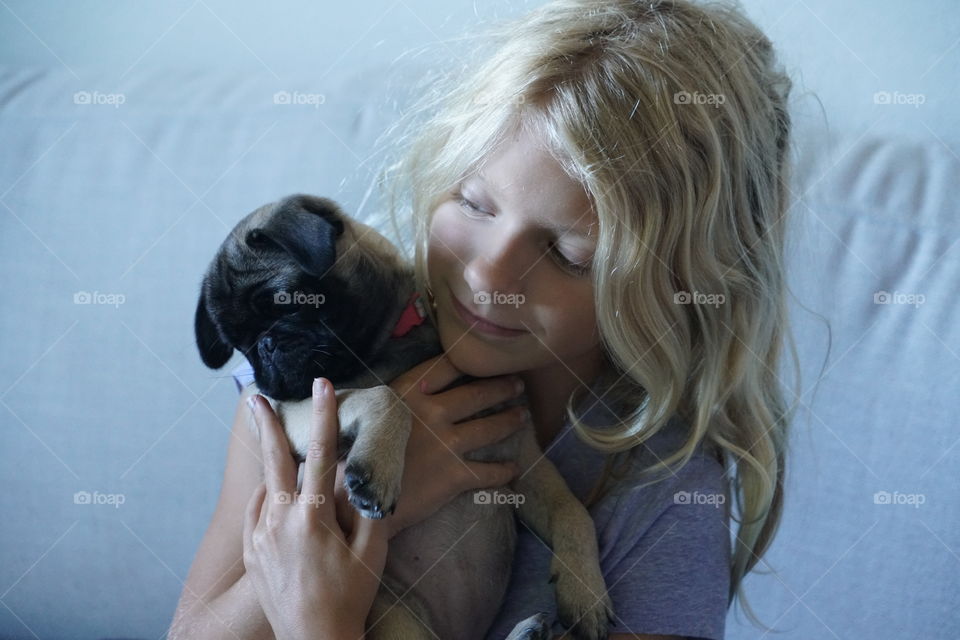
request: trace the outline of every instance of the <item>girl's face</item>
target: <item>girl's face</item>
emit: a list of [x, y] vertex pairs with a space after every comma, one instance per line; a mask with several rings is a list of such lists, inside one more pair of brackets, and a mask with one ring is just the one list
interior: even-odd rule
[[600, 360], [601, 348], [596, 324], [591, 277], [587, 269], [596, 247], [597, 219], [583, 186], [571, 179], [531, 133], [525, 130], [499, 147], [481, 172], [466, 179], [435, 209], [430, 228], [427, 268], [435, 299], [440, 339], [452, 363], [463, 372], [478, 377], [548, 368], [576, 372], [587, 371]]

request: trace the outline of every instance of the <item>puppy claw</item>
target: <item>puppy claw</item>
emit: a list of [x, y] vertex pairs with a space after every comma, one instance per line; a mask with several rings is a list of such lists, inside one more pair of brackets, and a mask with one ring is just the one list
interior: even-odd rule
[[372, 504], [365, 500], [356, 497], [351, 494], [348, 498], [349, 502], [359, 511], [362, 516], [371, 519], [380, 519], [384, 518], [386, 514], [377, 506]]
[[[373, 519], [381, 519], [395, 511], [398, 491], [392, 490], [389, 485], [373, 475], [369, 467], [355, 461], [349, 461], [344, 471], [344, 480], [348, 493], [349, 502], [365, 517]], [[384, 506], [390, 504], [389, 508]]]

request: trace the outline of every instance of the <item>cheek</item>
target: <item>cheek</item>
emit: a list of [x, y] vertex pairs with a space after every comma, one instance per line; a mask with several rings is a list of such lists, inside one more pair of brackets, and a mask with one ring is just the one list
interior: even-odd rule
[[451, 205], [446, 204], [439, 207], [434, 214], [429, 228], [428, 261], [430, 268], [452, 263], [458, 263], [469, 255], [470, 241], [470, 236], [466, 227], [455, 213], [450, 211]]
[[[552, 306], [548, 317], [544, 321], [548, 329], [547, 333], [552, 336], [551, 341], [559, 348], [575, 345], [577, 350], [585, 345], [592, 345], [599, 341], [599, 333], [597, 328], [593, 297], [591, 288], [578, 288], [570, 292], [561, 299], [555, 293], [551, 296]], [[560, 287], [554, 287], [553, 292], [559, 291]]]

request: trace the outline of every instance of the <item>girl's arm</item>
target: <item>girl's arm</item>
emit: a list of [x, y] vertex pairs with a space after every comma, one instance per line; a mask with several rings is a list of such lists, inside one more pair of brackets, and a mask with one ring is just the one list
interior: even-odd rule
[[250, 391], [246, 389], [240, 396], [230, 437], [220, 497], [209, 526], [197, 552], [184, 586], [169, 633], [170, 639], [187, 638], [229, 638], [233, 640], [273, 640], [274, 636], [252, 588], [245, 576], [242, 531], [245, 507], [262, 480], [262, 464], [260, 458], [260, 444], [248, 426], [250, 412], [245, 403]]
[[169, 640], [193, 639], [214, 640], [234, 640], [238, 639], [275, 640], [273, 632], [259, 604], [255, 590], [245, 574], [223, 593], [210, 601], [204, 602], [190, 594], [186, 586], [168, 635]]

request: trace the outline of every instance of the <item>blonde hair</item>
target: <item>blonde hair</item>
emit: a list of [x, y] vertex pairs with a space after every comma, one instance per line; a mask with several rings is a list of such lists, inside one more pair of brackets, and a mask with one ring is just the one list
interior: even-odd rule
[[621, 424], [590, 428], [574, 412], [583, 394], [569, 398], [566, 409], [577, 435], [586, 443], [608, 455], [606, 468], [587, 505], [596, 501], [636, 447], [659, 432], [675, 414], [689, 426], [682, 448], [641, 473], [653, 483], [677, 471], [704, 444], [712, 448], [727, 471], [740, 519], [731, 559], [728, 607], [738, 595], [751, 620], [759, 624], [740, 587], [742, 580], [768, 549], [781, 520], [788, 429], [795, 407], [786, 407], [778, 376], [783, 344], [789, 337], [798, 381], [796, 348], [788, 328], [784, 261], [790, 122], [786, 105], [792, 81], [778, 68], [771, 42], [734, 6], [678, 0], [556, 0], [484, 35], [495, 51], [469, 75], [453, 69], [454, 85], [445, 92], [427, 92], [413, 114], [430, 114], [429, 119], [408, 124], [414, 132], [398, 138], [403, 159], [388, 170], [389, 210], [394, 213], [409, 201], [416, 243], [414, 261], [418, 289], [427, 291], [426, 251], [431, 214], [461, 180], [481, 166], [492, 150], [517, 126], [534, 126], [570, 175], [585, 185], [599, 219], [598, 245], [592, 265], [597, 320], [610, 368], [605, 377], [611, 402], [625, 408]]

